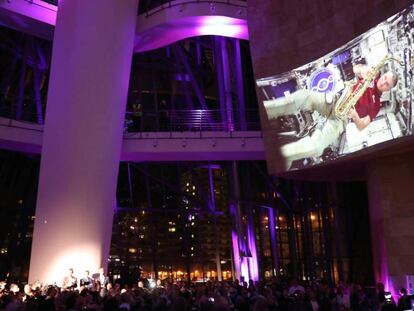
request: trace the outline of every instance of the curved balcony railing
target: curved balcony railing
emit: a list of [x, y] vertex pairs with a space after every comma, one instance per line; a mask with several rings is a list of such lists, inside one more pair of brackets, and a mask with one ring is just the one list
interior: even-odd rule
[[227, 132], [244, 130], [247, 131], [256, 131], [260, 130], [259, 113], [257, 109], [246, 110], [243, 119], [238, 111], [232, 111], [232, 113], [226, 115], [227, 119], [223, 120], [223, 113], [219, 110], [163, 110], [156, 112], [127, 112], [125, 122], [125, 133], [144, 132], [171, 132], [194, 131], [223, 131]]
[[[232, 111], [226, 114], [219, 110], [176, 110], [142, 111], [126, 112], [124, 127], [124, 133], [151, 132], [165, 132], [204, 131], [221, 131], [225, 132], [240, 131], [260, 131], [260, 126], [259, 113], [257, 109], [249, 109], [242, 115], [237, 111]], [[43, 124], [44, 117], [35, 112], [33, 105], [29, 106], [25, 106], [19, 115], [16, 110], [16, 106], [10, 106], [2, 105], [0, 109], [0, 117], [26, 122], [38, 124]]]
[[[146, 14], [146, 16], [150, 16], [159, 12], [165, 9], [180, 5], [196, 3], [208, 3], [213, 6], [216, 4], [226, 4], [232, 6], [241, 7], [245, 7], [246, 4], [242, 5], [239, 3], [246, 3], [248, 0], [171, 0], [140, 0], [138, 11], [138, 15]], [[53, 0], [48, 0], [51, 1]]]
[[[240, 6], [235, 2], [247, 2], [247, 0], [236, 0], [238, 1], [230, 0], [190, 0], [186, 1], [168, 0], [140, 0], [139, 5], [138, 11], [138, 15], [145, 14], [151, 15], [166, 8], [169, 8], [177, 5], [181, 5], [187, 3], [198, 3], [207, 2], [213, 5], [216, 3], [226, 4], [236, 6]], [[59, 1], [60, 0], [40, 0], [43, 2], [57, 6]], [[29, 2], [32, 2], [32, 0], [25, 0]]]

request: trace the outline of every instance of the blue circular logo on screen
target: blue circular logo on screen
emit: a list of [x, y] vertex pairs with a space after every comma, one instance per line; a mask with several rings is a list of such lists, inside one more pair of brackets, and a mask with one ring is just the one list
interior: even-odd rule
[[321, 68], [313, 73], [310, 78], [309, 81], [309, 88], [311, 91], [324, 93], [328, 92], [332, 92], [334, 90], [335, 82], [335, 78], [334, 74], [330, 69], [326, 68]]

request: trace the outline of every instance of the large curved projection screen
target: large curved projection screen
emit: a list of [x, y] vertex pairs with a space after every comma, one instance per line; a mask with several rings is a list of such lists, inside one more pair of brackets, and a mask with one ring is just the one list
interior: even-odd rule
[[273, 173], [299, 169], [325, 163], [374, 145], [412, 134], [413, 120], [412, 75], [411, 68], [414, 64], [414, 5], [390, 18], [334, 51], [310, 63], [282, 74], [257, 80], [259, 96], [264, 107], [264, 131], [267, 147], [274, 150], [274, 144], [280, 145], [279, 154], [267, 154]]

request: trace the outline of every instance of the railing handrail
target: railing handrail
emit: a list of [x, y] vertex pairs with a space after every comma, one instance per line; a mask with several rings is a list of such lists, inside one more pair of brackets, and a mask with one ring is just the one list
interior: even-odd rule
[[[222, 111], [219, 109], [176, 109], [170, 108], [172, 109], [159, 109], [158, 112], [171, 112], [178, 113], [182, 112], [191, 113], [201, 113], [216, 112], [218, 113]], [[143, 110], [139, 112], [146, 113], [156, 113], [156, 110], [141, 109]], [[260, 110], [257, 108], [249, 108], [245, 109], [246, 112], [250, 111], [251, 112], [257, 112]], [[133, 111], [127, 110], [126, 113], [129, 114], [136, 113]], [[238, 113], [240, 111], [236, 109], [233, 109], [230, 111]]]
[[[156, 131], [178, 132], [183, 131], [215, 131], [230, 132], [238, 130], [260, 130], [259, 109], [250, 108], [245, 110], [243, 125], [240, 116], [240, 111], [236, 110], [231, 111], [232, 120], [223, 120], [221, 110], [219, 109], [211, 109], [207, 110], [199, 109], [174, 109], [146, 111], [145, 110], [135, 111], [127, 111], [125, 129], [126, 132], [144, 132], [148, 131], [147, 125], [143, 123], [150, 121], [151, 127], [155, 124], [157, 125]], [[150, 118], [155, 118], [151, 122]]]
[[[260, 130], [259, 110], [254, 108], [245, 109], [243, 125], [240, 116], [240, 111], [236, 110], [231, 111], [232, 116], [232, 120], [222, 120], [221, 109], [210, 109], [206, 110], [198, 109], [193, 110], [187, 109], [165, 109], [149, 111], [150, 110], [130, 111], [126, 111], [125, 115], [124, 128], [125, 133], [142, 132], [177, 132], [190, 131], [194, 132], [211, 131], [229, 132], [241, 130]], [[38, 116], [35, 112], [23, 111], [19, 120], [17, 117], [15, 108], [12, 104], [11, 106], [2, 106], [0, 109], [0, 117], [4, 117], [13, 120], [29, 124], [37, 124]]]

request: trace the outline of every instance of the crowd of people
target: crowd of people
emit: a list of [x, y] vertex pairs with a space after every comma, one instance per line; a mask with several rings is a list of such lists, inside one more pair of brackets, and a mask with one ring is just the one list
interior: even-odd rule
[[131, 286], [110, 283], [108, 278], [100, 271], [98, 277], [93, 278], [86, 274], [79, 282], [70, 276], [71, 272], [64, 279], [61, 287], [54, 285], [42, 286], [39, 282], [23, 285], [21, 289], [17, 283], [0, 282], [0, 310], [15, 311], [25, 310], [48, 311], [76, 311], [87, 310], [104, 311], [121, 310], [128, 311], [132, 310], [159, 311], [263, 311], [269, 310], [288, 311], [345, 311], [350, 310], [361, 311], [412, 310], [412, 297], [408, 295], [405, 289], [400, 290], [400, 297], [396, 303], [380, 282], [376, 288], [363, 287], [358, 284], [349, 284], [341, 283], [336, 286], [331, 286], [323, 282], [307, 282], [301, 285], [297, 279], [291, 279], [289, 283], [277, 278], [266, 281], [254, 282], [224, 281], [220, 282], [214, 281], [196, 283], [158, 281], [153, 283], [143, 279]]

